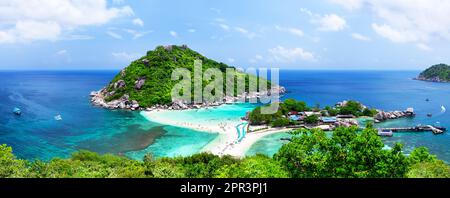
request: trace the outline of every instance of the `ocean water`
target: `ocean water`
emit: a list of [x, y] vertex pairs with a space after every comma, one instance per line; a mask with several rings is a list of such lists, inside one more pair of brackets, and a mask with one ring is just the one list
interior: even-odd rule
[[[121, 155], [134, 151], [149, 150], [157, 157], [162, 156], [172, 156], [178, 152], [188, 155], [196, 153], [203, 146], [210, 142], [217, 135], [159, 125], [148, 121], [137, 112], [117, 110], [113, 111], [94, 107], [89, 102], [89, 95], [90, 91], [101, 89], [116, 75], [118, 71], [104, 71], [98, 72], [86, 71], [52, 72], [0, 72], [0, 144], [6, 144], [13, 147], [14, 152], [18, 157], [32, 160], [36, 159], [47, 160], [56, 157], [65, 158], [77, 150], [84, 149], [102, 153], [113, 153]], [[22, 111], [22, 116], [17, 116], [12, 113], [13, 107], [19, 107]], [[62, 116], [62, 120], [57, 122], [54, 118], [57, 114]], [[176, 145], [184, 145], [184, 148], [177, 148]]]
[[[280, 84], [286, 87], [289, 92], [283, 98], [293, 98], [305, 101], [310, 105], [320, 104], [323, 108], [326, 105], [333, 105], [340, 101], [347, 100], [357, 100], [368, 106], [379, 109], [388, 110], [404, 110], [409, 107], [413, 107], [417, 113], [416, 117], [411, 119], [407, 118], [391, 121], [375, 125], [378, 127], [404, 127], [431, 124], [450, 128], [450, 112], [441, 113], [441, 106], [450, 107], [450, 84], [444, 83], [436, 83], [411, 80], [421, 72], [418, 71], [288, 71], [280, 71]], [[416, 147], [421, 146], [425, 146], [429, 148], [431, 152], [447, 162], [450, 162], [450, 135], [447, 133], [440, 135], [434, 135], [430, 132], [422, 133], [399, 133], [390, 138], [382, 138], [389, 147], [396, 142], [401, 142], [404, 146], [404, 151], [409, 152]], [[258, 151], [270, 155], [274, 154], [283, 143], [280, 139], [280, 134], [270, 136], [266, 137], [258, 143], [254, 144], [247, 154], [251, 155]], [[434, 115], [431, 118], [426, 115], [430, 113]], [[426, 99], [430, 100], [428, 103]]]
[[[113, 111], [93, 107], [89, 102], [89, 93], [93, 90], [98, 90], [108, 83], [118, 71], [76, 71], [58, 72], [0, 72], [0, 144], [7, 144], [13, 147], [15, 154], [21, 158], [46, 160], [56, 157], [68, 157], [71, 153], [80, 149], [85, 149], [103, 153], [113, 153], [141, 160], [146, 153], [151, 153], [156, 157], [188, 155], [198, 152], [206, 145], [215, 139], [218, 135], [152, 123], [147, 120], [137, 112], [132, 112], [119, 110]], [[414, 119], [404, 119], [383, 123], [382, 126], [414, 126], [418, 124], [431, 124], [450, 127], [450, 112], [441, 113], [441, 104], [450, 108], [450, 84], [425, 82], [412, 80], [419, 72], [415, 71], [390, 72], [384, 71], [291, 71], [281, 70], [280, 83], [290, 91], [283, 98], [294, 98], [305, 101], [309, 104], [333, 105], [339, 101], [353, 99], [372, 107], [387, 110], [402, 110], [412, 106], [418, 114]], [[407, 152], [418, 146], [426, 146], [435, 154], [446, 161], [450, 161], [450, 138], [448, 133], [441, 135], [434, 135], [430, 133], [403, 133], [390, 138], [383, 138], [388, 146], [396, 142], [403, 143]], [[243, 116], [250, 106], [246, 105], [237, 106], [231, 105], [222, 109], [194, 114], [188, 119], [237, 119]], [[279, 139], [289, 134], [276, 134], [262, 138], [246, 154], [264, 153], [272, 156], [284, 142]], [[11, 113], [14, 107], [22, 108], [23, 115], [19, 117]], [[64, 120], [56, 121], [53, 117], [60, 114]], [[426, 117], [427, 113], [433, 113], [433, 118]], [[424, 101], [429, 98], [429, 102]]]

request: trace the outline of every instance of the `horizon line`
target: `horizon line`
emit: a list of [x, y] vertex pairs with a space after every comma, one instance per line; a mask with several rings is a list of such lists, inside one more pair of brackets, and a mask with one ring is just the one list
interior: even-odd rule
[[[281, 71], [285, 70], [286, 71], [424, 71], [420, 69], [320, 69], [314, 68], [316, 69], [295, 68], [277, 68]], [[35, 72], [56, 71], [66, 71], [70, 72], [70, 71], [74, 72], [79, 71], [119, 71], [123, 69], [112, 69], [114, 68], [108, 69], [79, 69], [71, 68], [69, 69], [0, 69], [0, 72]], [[269, 70], [273, 68], [268, 67], [264, 68], [265, 67], [259, 67], [261, 68], [254, 68], [257, 69], [263, 68]], [[246, 69], [248, 68], [243, 68]]]

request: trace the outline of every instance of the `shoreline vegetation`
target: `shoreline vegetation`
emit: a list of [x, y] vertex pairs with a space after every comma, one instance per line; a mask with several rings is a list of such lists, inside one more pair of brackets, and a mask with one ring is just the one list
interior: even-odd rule
[[188, 157], [163, 158], [155, 159], [149, 153], [140, 161], [109, 154], [101, 155], [87, 151], [80, 151], [72, 154], [71, 158], [65, 159], [55, 158], [47, 162], [22, 160], [13, 155], [12, 148], [5, 145], [0, 145], [0, 178], [450, 178], [450, 166], [433, 155], [429, 154], [428, 149], [424, 147], [417, 148], [408, 155], [402, 154], [402, 144], [397, 144], [391, 149], [383, 149], [384, 145], [376, 130], [370, 124], [361, 131], [356, 127], [339, 127], [330, 135], [319, 129], [306, 130], [300, 129], [293, 131], [291, 140], [280, 148], [278, 152], [272, 157], [258, 154], [258, 155], [242, 158], [235, 158], [229, 155], [219, 156], [207, 153], [196, 154]]
[[268, 115], [261, 114], [261, 107], [257, 107], [246, 115], [245, 120], [249, 121], [251, 126], [263, 126], [263, 128], [272, 127], [278, 127], [301, 128], [312, 129], [317, 128], [326, 131], [331, 131], [340, 126], [348, 127], [355, 126], [359, 127], [359, 123], [357, 119], [371, 119], [376, 123], [385, 122], [383, 121], [405, 118], [414, 117], [415, 113], [413, 108], [408, 108], [403, 111], [385, 111], [368, 107], [357, 101], [346, 101], [338, 102], [334, 107], [328, 106], [320, 109], [320, 104], [310, 108], [305, 102], [292, 99], [286, 99], [285, 101], [280, 103], [277, 113]]

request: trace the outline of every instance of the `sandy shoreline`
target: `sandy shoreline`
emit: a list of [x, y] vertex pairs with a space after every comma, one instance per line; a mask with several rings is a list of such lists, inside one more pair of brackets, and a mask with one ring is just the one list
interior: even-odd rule
[[[252, 145], [265, 136], [277, 133], [286, 132], [290, 131], [292, 129], [280, 128], [275, 128], [254, 132], [247, 133], [245, 137], [239, 142], [237, 142], [238, 136], [236, 126], [246, 121], [238, 119], [228, 120], [209, 120], [207, 119], [203, 120], [185, 119], [173, 116], [181, 110], [154, 110], [152, 111], [142, 111], [141, 113], [147, 120], [161, 124], [174, 126], [183, 128], [187, 128], [199, 131], [211, 133], [217, 133], [220, 135], [204, 147], [201, 151], [204, 152], [209, 152], [213, 154], [221, 156], [225, 155], [229, 155], [237, 157], [244, 157], [246, 152], [250, 149]], [[183, 110], [187, 112], [191, 110]]]

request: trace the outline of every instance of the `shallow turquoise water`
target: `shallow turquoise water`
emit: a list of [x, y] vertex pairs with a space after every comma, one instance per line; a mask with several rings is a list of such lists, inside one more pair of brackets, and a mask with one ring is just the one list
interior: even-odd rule
[[265, 154], [269, 156], [273, 156], [282, 146], [284, 144], [289, 142], [285, 140], [281, 140], [281, 138], [287, 138], [291, 137], [291, 135], [287, 133], [276, 133], [278, 134], [274, 134], [266, 136], [262, 138], [251, 147], [246, 153], [246, 155], [251, 156], [255, 155], [259, 153]]
[[153, 157], [158, 158], [164, 157], [168, 157], [189, 156], [199, 152], [206, 145], [217, 137], [217, 134], [213, 134], [201, 132], [197, 132], [193, 130], [182, 128], [175, 127], [171, 126], [164, 126], [164, 130], [167, 131], [164, 136], [159, 139], [153, 144], [143, 150], [137, 151], [132, 151], [125, 153], [126, 156], [135, 159], [142, 159], [147, 153], [151, 153]]

